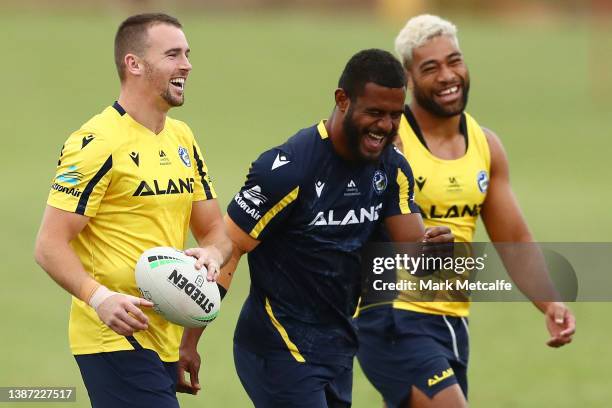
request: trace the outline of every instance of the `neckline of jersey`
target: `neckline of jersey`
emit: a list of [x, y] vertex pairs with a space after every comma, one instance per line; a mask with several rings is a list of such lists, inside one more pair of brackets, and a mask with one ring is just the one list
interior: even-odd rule
[[454, 159], [447, 159], [441, 158], [433, 154], [429, 149], [426, 144], [424, 137], [416, 119], [416, 118], [410, 109], [408, 105], [405, 105], [404, 114], [409, 127], [418, 141], [418, 146], [432, 159], [441, 163], [455, 163], [466, 159], [472, 150], [473, 140], [470, 144], [470, 137], [467, 124], [467, 118], [465, 112], [462, 112], [459, 127], [459, 131], [464, 137], [466, 144], [466, 152], [461, 156]]
[[[336, 151], [330, 138], [325, 125], [327, 120], [322, 118], [316, 126], [317, 131], [319, 136], [322, 141], [329, 141], [328, 147], [332, 153], [333, 157], [341, 163], [348, 168], [353, 169], [357, 168], [361, 169], [366, 167], [362, 163], [358, 162], [351, 161], [344, 158]], [[366, 164], [375, 166], [381, 161], [379, 160], [376, 164], [372, 163]]]
[[[131, 124], [147, 132], [153, 136], [158, 137], [162, 136], [166, 131], [167, 125], [157, 134], [152, 131], [129, 115], [125, 110], [118, 102], [119, 101], [114, 101], [112, 106], [121, 117], [125, 117]], [[166, 116], [166, 120], [168, 119]]]
[[325, 125], [326, 120], [325, 119], [321, 119], [317, 126], [317, 130], [321, 139], [325, 139], [329, 136], [326, 128]]

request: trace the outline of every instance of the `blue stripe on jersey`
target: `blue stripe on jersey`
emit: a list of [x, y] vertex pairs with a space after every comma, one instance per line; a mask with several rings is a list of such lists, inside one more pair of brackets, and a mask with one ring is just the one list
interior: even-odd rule
[[193, 147], [194, 160], [195, 158], [198, 173], [201, 179], [201, 183], [202, 183], [206, 199], [212, 199], [213, 197], [211, 190], [206, 178], [206, 173], [204, 170], [204, 164], [198, 154], [195, 144]]
[[112, 155], [107, 158], [107, 159], [98, 171], [94, 176], [88, 183], [83, 191], [76, 208], [75, 212], [78, 214], [84, 215], [86, 210], [89, 198], [94, 189], [97, 184], [112, 167]]

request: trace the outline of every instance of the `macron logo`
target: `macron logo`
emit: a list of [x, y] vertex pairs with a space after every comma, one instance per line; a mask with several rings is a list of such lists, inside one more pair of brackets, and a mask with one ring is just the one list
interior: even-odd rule
[[291, 162], [285, 156], [278, 153], [272, 165], [271, 170], [274, 170]]
[[318, 197], [320, 198], [322, 191], [325, 185], [326, 184], [320, 181], [317, 181], [315, 185], [315, 188], [317, 196]]

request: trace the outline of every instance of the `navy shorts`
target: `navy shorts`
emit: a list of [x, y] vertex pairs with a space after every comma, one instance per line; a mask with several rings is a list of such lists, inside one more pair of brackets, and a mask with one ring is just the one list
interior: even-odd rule
[[155, 351], [146, 349], [78, 355], [74, 356], [77, 362], [93, 408], [118, 408], [122, 407], [163, 408], [178, 408], [179, 404], [176, 395], [177, 371], [177, 362], [170, 363], [162, 362]]
[[285, 407], [290, 408], [342, 408], [351, 406], [352, 378], [352, 369], [343, 366], [302, 363], [296, 361], [267, 359], [262, 357], [234, 344], [234, 358], [237, 372], [243, 386], [256, 408], [265, 408], [269, 407], [280, 408]]
[[469, 354], [469, 339], [467, 318], [428, 314], [396, 309], [389, 306], [382, 306], [363, 311], [356, 320], [358, 328], [359, 343], [358, 360], [366, 376], [383, 397], [388, 407], [401, 407], [408, 399], [413, 385], [431, 398], [440, 391], [454, 384], [459, 384], [467, 400], [467, 369]]

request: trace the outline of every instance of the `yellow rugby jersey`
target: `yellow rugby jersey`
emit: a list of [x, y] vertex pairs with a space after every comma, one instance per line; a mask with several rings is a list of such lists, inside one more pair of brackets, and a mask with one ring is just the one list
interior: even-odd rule
[[[56, 208], [90, 217], [88, 224], [71, 244], [85, 268], [98, 282], [117, 292], [140, 296], [135, 280], [134, 269], [140, 254], [151, 247], [164, 246], [184, 248], [188, 232], [193, 201], [217, 198], [202, 154], [189, 127], [182, 122], [167, 117], [164, 129], [157, 135], [133, 119], [117, 102], [112, 106], [95, 116], [69, 137], [63, 147], [47, 203]], [[70, 315], [69, 332], [71, 349], [74, 355], [134, 349], [126, 338], [117, 334], [99, 319], [94, 309], [73, 296]], [[134, 338], [145, 348], [155, 350], [163, 361], [177, 361], [182, 328], [166, 321], [151, 309], [143, 308], [150, 320], [148, 330], [135, 333]]]
[[[425, 147], [423, 137], [416, 120], [407, 106], [401, 121], [399, 131], [404, 153], [413, 170], [415, 183], [415, 201], [420, 208], [426, 227], [439, 226], [447, 226], [451, 228], [457, 242], [472, 242], [476, 223], [486, 196], [490, 171], [490, 153], [487, 139], [480, 125], [467, 113], [462, 114], [460, 127], [466, 138], [466, 154], [458, 159], [447, 160], [436, 157]], [[394, 307], [420, 312], [458, 316], [467, 316], [469, 312], [469, 302], [409, 302], [401, 299], [394, 301]], [[403, 274], [398, 270], [398, 279]]]

